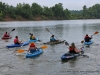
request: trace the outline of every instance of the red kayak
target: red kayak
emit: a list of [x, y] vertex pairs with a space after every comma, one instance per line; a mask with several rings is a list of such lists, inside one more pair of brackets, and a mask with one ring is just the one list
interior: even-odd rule
[[11, 39], [13, 37], [10, 36], [8, 37], [2, 37], [2, 39]]

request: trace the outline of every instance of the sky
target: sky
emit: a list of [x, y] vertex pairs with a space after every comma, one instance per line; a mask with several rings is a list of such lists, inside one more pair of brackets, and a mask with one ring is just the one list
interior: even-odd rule
[[56, 4], [61, 3], [63, 4], [63, 8], [66, 9], [67, 8], [69, 10], [82, 10], [84, 5], [88, 6], [87, 7], [87, 8], [91, 7], [96, 4], [100, 4], [100, 0], [4, 0], [0, 0], [0, 2], [3, 1], [2, 2], [7, 4], [10, 5], [15, 6], [19, 3], [24, 4], [22, 3], [26, 3], [32, 5], [33, 2], [34, 4], [34, 2], [42, 6], [52, 7], [53, 6]]

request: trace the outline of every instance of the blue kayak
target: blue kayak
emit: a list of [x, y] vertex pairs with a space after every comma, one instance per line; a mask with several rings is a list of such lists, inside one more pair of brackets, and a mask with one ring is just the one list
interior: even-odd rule
[[21, 44], [11, 44], [6, 46], [7, 48], [11, 48], [18, 47], [25, 46], [29, 44], [29, 42], [25, 42]]
[[94, 42], [92, 41], [88, 41], [90, 42], [84, 42], [84, 45], [90, 45]]
[[64, 55], [61, 56], [61, 60], [67, 60], [72, 59], [83, 54], [84, 52], [84, 48], [82, 48], [82, 52], [76, 54], [74, 53], [69, 53], [69, 52], [64, 54]]
[[43, 50], [41, 48], [37, 48], [39, 49], [37, 50], [33, 53], [28, 53], [26, 54], [26, 58], [31, 58], [39, 55], [43, 53]]
[[30, 44], [32, 42], [36, 42], [40, 39], [36, 38], [36, 40], [29, 40]]

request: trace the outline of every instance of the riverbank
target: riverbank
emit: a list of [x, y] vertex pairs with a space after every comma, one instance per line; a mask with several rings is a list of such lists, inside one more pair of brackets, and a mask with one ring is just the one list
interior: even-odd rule
[[24, 17], [19, 16], [15, 19], [12, 18], [8, 16], [1, 20], [2, 21], [35, 21], [48, 20], [68, 20], [60, 17], [51, 17], [53, 18], [44, 17], [38, 16], [40, 17], [34, 17], [30, 19], [22, 18]]

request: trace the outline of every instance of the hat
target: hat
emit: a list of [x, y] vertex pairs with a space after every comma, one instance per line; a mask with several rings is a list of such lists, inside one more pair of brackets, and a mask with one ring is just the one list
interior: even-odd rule
[[30, 47], [35, 47], [35, 44], [32, 42], [30, 45]]

